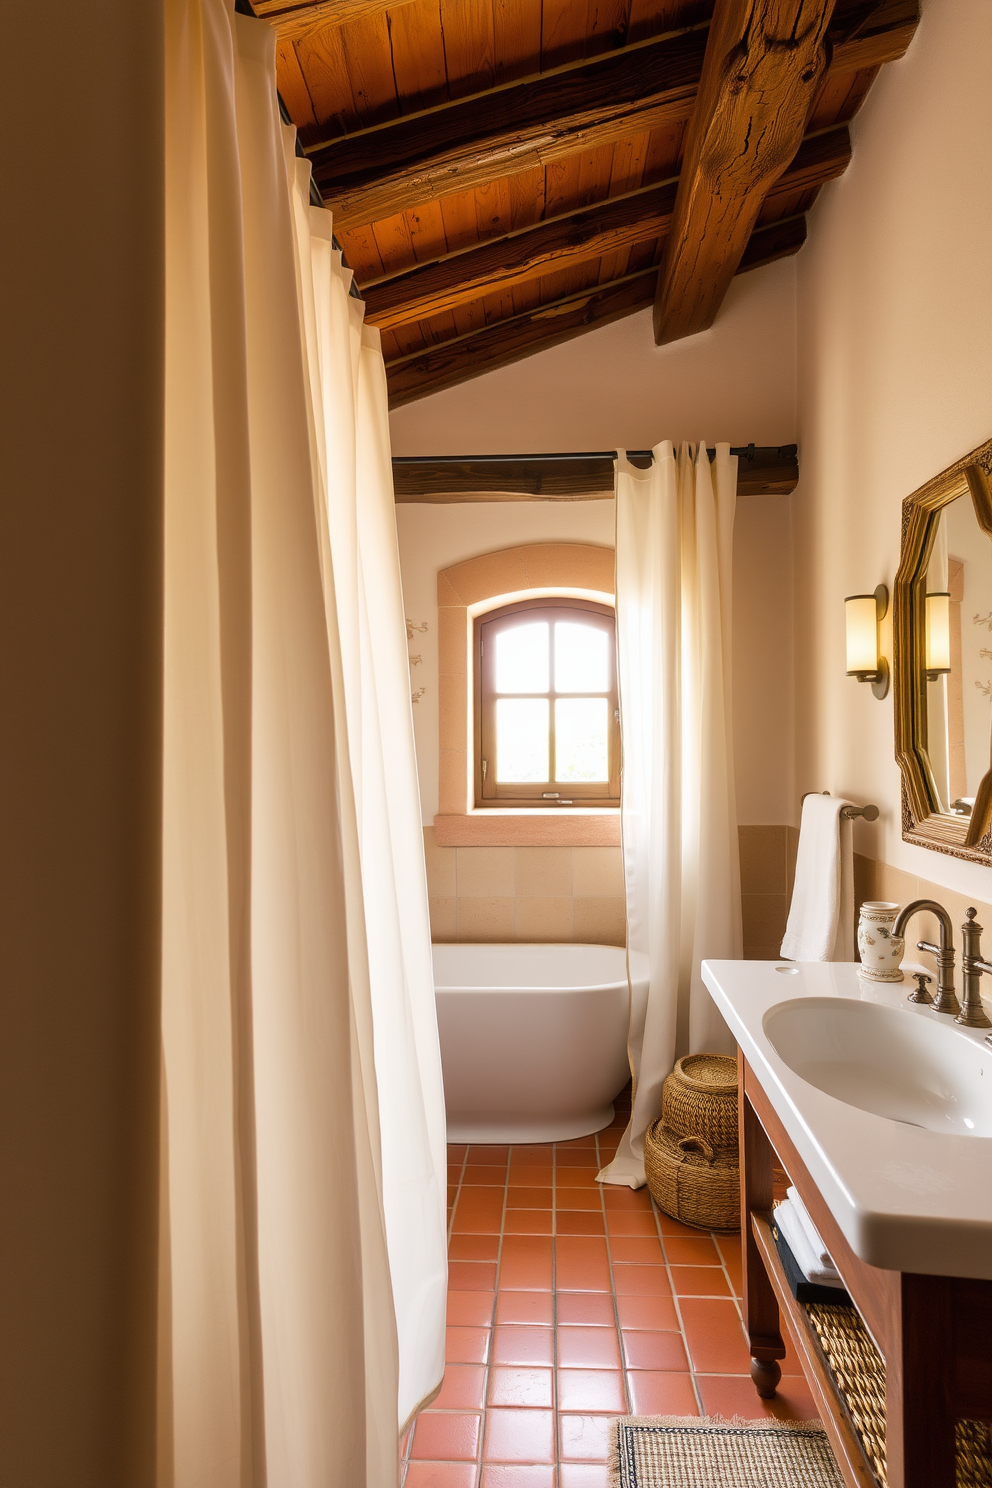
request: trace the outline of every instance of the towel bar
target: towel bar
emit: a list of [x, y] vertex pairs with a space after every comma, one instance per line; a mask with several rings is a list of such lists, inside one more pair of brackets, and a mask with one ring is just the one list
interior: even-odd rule
[[[879, 815], [879, 808], [873, 804], [867, 804], [860, 808], [852, 805], [846, 805], [842, 808], [841, 815], [847, 819], [862, 818], [867, 821], [875, 821]], [[808, 795], [817, 794], [817, 792], [805, 792], [801, 800], [801, 806]], [[830, 795], [829, 791], [825, 791], [821, 794]]]

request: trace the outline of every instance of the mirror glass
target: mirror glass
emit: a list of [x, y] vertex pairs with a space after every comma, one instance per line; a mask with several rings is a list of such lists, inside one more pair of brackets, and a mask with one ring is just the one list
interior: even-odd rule
[[990, 740], [992, 736], [992, 543], [980, 527], [970, 494], [964, 494], [942, 507], [926, 574], [927, 750], [941, 812], [970, 819], [980, 781], [990, 768]]

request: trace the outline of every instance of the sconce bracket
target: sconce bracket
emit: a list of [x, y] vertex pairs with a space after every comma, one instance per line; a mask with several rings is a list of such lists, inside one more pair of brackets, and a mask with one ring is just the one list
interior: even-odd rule
[[876, 604], [876, 617], [878, 624], [882, 621], [887, 613], [889, 601], [889, 594], [888, 587], [883, 584], [879, 584], [874, 591], [874, 596]]
[[886, 658], [880, 656], [878, 670], [871, 682], [871, 689], [874, 697], [879, 700], [884, 699], [888, 693], [890, 681], [890, 670]]

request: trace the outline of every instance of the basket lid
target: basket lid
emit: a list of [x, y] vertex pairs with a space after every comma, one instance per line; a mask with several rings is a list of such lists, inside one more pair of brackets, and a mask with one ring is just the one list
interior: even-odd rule
[[712, 1053], [699, 1053], [682, 1057], [675, 1064], [674, 1073], [681, 1082], [690, 1089], [708, 1094], [729, 1096], [736, 1093], [738, 1085], [738, 1068], [736, 1057]]

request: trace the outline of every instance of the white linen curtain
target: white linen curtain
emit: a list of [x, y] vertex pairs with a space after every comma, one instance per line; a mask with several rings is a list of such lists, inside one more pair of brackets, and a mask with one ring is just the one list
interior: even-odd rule
[[660, 1113], [661, 1085], [680, 1053], [733, 1050], [730, 1034], [701, 980], [700, 960], [741, 956], [740, 890], [732, 736], [731, 659], [732, 544], [736, 494], [736, 458], [720, 443], [712, 467], [704, 445], [683, 444], [677, 459], [671, 441], [655, 446], [651, 468], [642, 471], [620, 457], [616, 474], [616, 611], [622, 746], [621, 812], [631, 1004], [629, 1053], [634, 1081], [631, 1120], [612, 1163], [600, 1175], [601, 1181], [640, 1187], [645, 1183], [643, 1148], [645, 1130]]
[[166, 471], [160, 1482], [163, 1488], [381, 1488], [397, 1482], [397, 1427], [441, 1381], [444, 1313], [444, 1122], [381, 357], [330, 242], [329, 215], [307, 206], [307, 182], [276, 110], [274, 33], [221, 0], [169, 0], [166, 53]]

